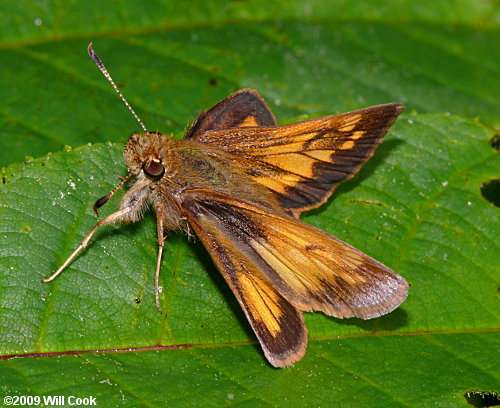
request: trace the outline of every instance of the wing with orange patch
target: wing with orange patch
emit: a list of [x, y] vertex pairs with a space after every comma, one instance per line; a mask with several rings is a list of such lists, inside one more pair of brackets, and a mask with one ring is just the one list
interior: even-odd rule
[[257, 91], [250, 89], [243, 89], [232, 94], [218, 103], [208, 111], [201, 113], [195, 122], [186, 133], [184, 139], [197, 139], [201, 135], [209, 131], [215, 131], [240, 127], [267, 126], [272, 126], [276, 125], [276, 119], [265, 102], [258, 93]]
[[209, 210], [200, 202], [196, 202], [196, 197], [188, 196], [184, 201], [184, 209], [190, 224], [206, 248], [237, 299], [260, 343], [267, 359], [274, 367], [283, 367], [291, 365], [301, 359], [305, 353], [307, 342], [307, 330], [304, 324], [302, 313], [279, 292], [259, 269], [250, 255], [243, 251], [239, 242], [224, 229], [216, 218], [209, 216]]
[[[246, 202], [206, 190], [193, 190], [183, 193], [182, 207], [188, 221], [206, 247], [243, 308], [271, 363], [279, 361], [286, 366], [297, 360], [305, 345], [303, 341], [289, 345], [296, 335], [302, 339], [305, 335], [297, 310], [304, 311], [320, 310], [331, 316], [344, 317], [374, 318], [390, 312], [400, 305], [406, 298], [408, 286], [406, 280], [384, 265], [349, 245], [319, 230], [292, 217]], [[290, 346], [286, 359], [280, 359], [271, 349], [285, 353]]]
[[255, 181], [263, 185], [275, 194], [283, 208], [289, 209], [296, 215], [303, 211], [319, 206], [327, 200], [338, 183], [352, 177], [373, 154], [375, 149], [403, 109], [401, 104], [385, 104], [347, 113], [315, 119], [283, 126], [265, 127], [254, 127], [213, 131], [198, 134], [196, 139], [202, 143], [215, 144], [238, 157], [232, 163], [239, 167]]

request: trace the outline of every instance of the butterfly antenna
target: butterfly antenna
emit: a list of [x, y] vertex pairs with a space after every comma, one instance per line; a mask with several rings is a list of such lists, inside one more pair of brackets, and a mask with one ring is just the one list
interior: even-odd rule
[[110, 192], [96, 201], [93, 207], [93, 209], [96, 215], [99, 216], [98, 211], [98, 209], [104, 205], [130, 178], [134, 174], [130, 173], [124, 178], [122, 178], [121, 182]]
[[88, 47], [88, 53], [91, 58], [111, 84], [122, 100], [126, 106], [141, 126], [147, 135], [148, 131], [144, 124], [127, 101], [115, 83], [107, 70], [99, 57], [92, 47], [92, 41]]

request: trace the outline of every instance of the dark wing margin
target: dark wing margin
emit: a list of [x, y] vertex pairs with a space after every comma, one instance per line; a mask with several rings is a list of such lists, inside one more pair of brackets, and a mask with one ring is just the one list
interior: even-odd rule
[[243, 89], [232, 94], [218, 103], [209, 110], [201, 113], [195, 122], [185, 134], [184, 139], [196, 139], [205, 132], [222, 130], [241, 127], [266, 126], [276, 126], [276, 120], [272, 112], [257, 91], [250, 89]]
[[188, 221], [207, 249], [236, 296], [255, 332], [270, 362], [276, 366], [286, 366], [296, 361], [303, 355], [307, 341], [306, 332], [300, 312], [317, 310], [338, 318], [353, 317], [368, 319], [390, 313], [406, 299], [408, 287], [406, 280], [384, 265], [353, 247], [317, 229], [294, 218], [249, 202], [243, 201], [207, 190], [192, 190], [182, 193], [182, 208]]
[[307, 342], [307, 330], [304, 324], [302, 313], [277, 291], [242, 249], [240, 243], [228, 234], [220, 224], [219, 219], [210, 214], [209, 208], [195, 200], [185, 199], [183, 209], [191, 226], [210, 254], [212, 259], [235, 295], [260, 343], [267, 359], [274, 367], [283, 367], [291, 365], [302, 358], [305, 353]]
[[386, 266], [346, 243], [314, 227], [294, 218], [260, 206], [255, 204], [205, 190], [192, 190], [185, 193], [183, 204], [189, 212], [188, 221], [195, 215], [204, 220], [206, 225], [213, 225], [208, 234], [216, 234], [220, 238], [224, 237], [224, 245], [235, 245], [240, 257], [244, 257], [291, 303], [301, 311], [322, 311], [329, 315], [341, 318], [354, 317], [369, 319], [389, 313], [399, 306], [406, 298], [408, 287], [406, 280]]
[[385, 104], [347, 113], [315, 119], [283, 126], [246, 128], [234, 129], [200, 134], [197, 140], [203, 143], [215, 144], [238, 157], [233, 163], [238, 166], [255, 181], [261, 184], [274, 193], [283, 208], [289, 209], [297, 216], [303, 211], [318, 207], [325, 202], [339, 183], [353, 177], [365, 162], [373, 155], [376, 148], [404, 108], [401, 104]]

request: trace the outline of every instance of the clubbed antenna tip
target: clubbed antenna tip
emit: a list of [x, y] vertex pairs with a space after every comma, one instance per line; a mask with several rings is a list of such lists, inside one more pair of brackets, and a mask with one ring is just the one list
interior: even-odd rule
[[109, 193], [102, 197], [96, 201], [93, 207], [93, 209], [96, 215], [99, 216], [98, 211], [98, 209], [104, 205], [125, 183], [132, 177], [132, 173], [129, 173], [126, 177], [122, 178], [121, 182]]
[[126, 106], [136, 119], [139, 123], [143, 129], [146, 134], [148, 131], [144, 124], [137, 115], [133, 109], [124, 97], [120, 91], [107, 70], [99, 57], [92, 47], [94, 43], [90, 42], [88, 49], [88, 53], [91, 58], [111, 84], [122, 100]]

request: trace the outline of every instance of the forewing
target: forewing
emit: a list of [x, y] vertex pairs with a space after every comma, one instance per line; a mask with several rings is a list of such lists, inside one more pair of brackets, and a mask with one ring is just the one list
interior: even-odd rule
[[216, 265], [235, 295], [260, 343], [267, 359], [274, 367], [283, 367], [291, 365], [302, 358], [305, 352], [307, 344], [307, 330], [304, 324], [302, 313], [283, 296], [262, 273], [242, 243], [227, 231], [221, 219], [210, 214], [210, 207], [206, 207], [204, 202], [198, 202], [188, 195], [184, 201], [184, 210], [190, 225], [194, 230], [208, 251]]
[[[188, 220], [209, 250], [216, 263], [226, 277], [237, 297], [241, 295], [235, 283], [230, 282], [236, 276], [245, 279], [267, 282], [265, 287], [280, 299], [285, 299], [298, 309], [304, 311], [319, 310], [338, 318], [355, 317], [370, 319], [391, 312], [406, 299], [408, 287], [406, 280], [384, 265], [349, 245], [311, 226], [293, 218], [253, 204], [204, 190], [186, 192], [183, 203]], [[228, 246], [232, 250], [222, 261], [219, 253], [226, 253]], [[228, 273], [229, 269], [237, 272]], [[240, 288], [246, 286], [239, 283]]]
[[375, 149], [403, 109], [401, 104], [385, 104], [347, 113], [315, 119], [284, 126], [268, 127], [255, 127], [207, 132], [198, 135], [197, 140], [203, 143], [215, 144], [237, 156], [234, 165], [239, 167], [255, 181], [263, 185], [275, 194], [283, 208], [289, 209], [296, 215], [303, 211], [319, 206], [327, 200], [338, 183], [352, 177], [373, 154]]
[[243, 89], [234, 93], [218, 103], [214, 107], [207, 111], [201, 113], [190, 129], [186, 132], [185, 139], [192, 139], [196, 140], [204, 133], [210, 131], [216, 131], [233, 128], [257, 126], [272, 126], [276, 125], [276, 119], [265, 102], [258, 93], [257, 91], [250, 89]]

